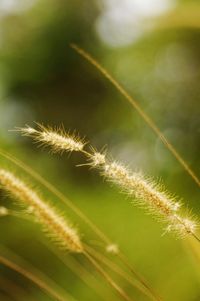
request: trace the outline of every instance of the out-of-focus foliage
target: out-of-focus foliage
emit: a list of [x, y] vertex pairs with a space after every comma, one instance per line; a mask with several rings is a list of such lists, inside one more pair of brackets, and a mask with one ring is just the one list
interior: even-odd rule
[[[38, 149], [27, 139], [20, 138], [18, 134], [7, 131], [17, 126], [32, 125], [34, 121], [52, 125], [64, 125], [65, 129], [76, 130], [100, 150], [105, 144], [112, 155], [135, 169], [139, 169], [151, 176], [162, 179], [167, 189], [181, 197], [186, 208], [192, 209], [196, 217], [200, 216], [199, 189], [174, 158], [139, 116], [102, 75], [74, 52], [68, 45], [73, 41], [96, 57], [141, 105], [194, 170], [200, 175], [199, 165], [200, 133], [200, 1], [146, 0], [128, 0], [124, 1], [110, 0], [86, 1], [40, 0], [25, 1], [19, 0], [0, 0], [0, 135], [1, 147], [9, 151], [33, 167], [65, 193], [70, 198], [115, 241], [122, 247], [130, 260], [166, 300], [196, 301], [200, 299], [199, 264], [191, 254], [190, 248], [185, 246], [185, 242], [175, 240], [171, 235], [164, 236], [160, 225], [140, 209], [136, 208], [113, 188], [106, 183], [93, 171], [88, 171], [88, 167], [75, 167], [76, 164], [85, 163], [83, 157], [77, 154], [60, 157]], [[1, 229], [5, 229], [1, 237], [2, 242], [37, 266], [61, 284], [79, 300], [94, 300], [94, 294], [56, 259], [37, 241], [43, 237], [39, 229], [30, 223], [10, 217], [1, 219]], [[97, 239], [78, 217], [64, 207], [49, 193], [40, 187], [44, 195], [56, 202], [79, 227], [86, 241], [98, 246]], [[38, 300], [50, 300], [26, 282], [30, 294]], [[1, 274], [25, 287], [24, 280], [7, 270]], [[17, 170], [12, 164], [1, 158], [1, 165]], [[107, 300], [116, 300], [111, 293], [107, 291]], [[2, 196], [1, 203], [7, 205], [9, 199]], [[141, 295], [137, 300], [144, 300]]]

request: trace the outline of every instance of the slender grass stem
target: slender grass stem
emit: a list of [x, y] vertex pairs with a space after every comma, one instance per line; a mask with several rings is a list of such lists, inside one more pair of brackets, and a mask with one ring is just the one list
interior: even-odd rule
[[104, 293], [103, 294], [102, 289], [99, 285], [99, 284], [93, 275], [91, 275], [85, 267], [78, 261], [73, 256], [69, 255], [71, 257], [67, 259], [62, 252], [50, 245], [42, 241], [42, 245], [43, 243], [49, 251], [50, 250], [61, 262], [77, 276], [90, 288], [91, 288], [99, 295], [102, 300], [107, 300]]
[[84, 251], [84, 254], [85, 256], [88, 260], [95, 268], [105, 279], [110, 285], [110, 286], [116, 290], [123, 300], [128, 301], [134, 301], [133, 299], [128, 296], [122, 288], [118, 286], [114, 280], [106, 273], [93, 257], [88, 251]]
[[101, 72], [103, 76], [109, 80], [110, 82], [117, 90], [135, 109], [143, 119], [146, 123], [160, 139], [163, 143], [168, 149], [185, 170], [191, 177], [196, 184], [200, 187], [200, 180], [198, 176], [196, 174], [175, 148], [168, 140], [161, 131], [155, 123], [149, 116], [142, 108], [137, 101], [133, 99], [133, 98], [125, 89], [100, 63], [93, 57], [87, 52], [75, 44], [71, 43], [70, 46], [75, 51], [89, 62], [97, 69]]
[[[151, 298], [152, 300], [161, 301], [163, 300], [158, 296], [156, 292], [155, 293], [148, 284], [144, 281], [142, 277], [137, 274], [136, 274], [134, 270], [132, 270], [132, 272], [137, 280], [138, 282], [139, 283], [134, 282], [130, 275], [123, 271], [120, 267], [116, 265], [106, 257], [104, 256], [100, 253], [92, 249], [91, 247], [87, 246], [87, 249], [94, 257], [96, 259], [107, 266], [113, 271], [117, 274], [119, 275], [125, 280], [133, 287], [138, 289], [141, 292], [145, 294]], [[121, 260], [127, 268], [131, 270], [131, 267], [125, 259], [121, 253], [120, 253], [118, 257], [120, 257], [122, 256]]]
[[[62, 292], [62, 296], [59, 292], [58, 294], [56, 290], [61, 291], [62, 289], [50, 279], [35, 268], [34, 268], [24, 260], [18, 256], [13, 254], [11, 251], [6, 248], [1, 246], [0, 255], [0, 263], [15, 271], [31, 281], [43, 291], [49, 295], [49, 296], [55, 300], [60, 301], [75, 301], [75, 299], [71, 296], [66, 293], [67, 292]], [[16, 263], [16, 261], [20, 261], [20, 264]], [[5, 257], [2, 253], [6, 253]], [[2, 251], [4, 248], [3, 252]], [[7, 257], [9, 256], [10, 258]]]
[[196, 234], [192, 233], [192, 235], [195, 239], [197, 241], [200, 243], [200, 239]]
[[[35, 301], [34, 297], [32, 297], [27, 289], [20, 285], [15, 281], [11, 280], [3, 275], [1, 275], [0, 278], [0, 290], [4, 291], [13, 299], [11, 300], [19, 301], [26, 300], [31, 301]], [[3, 298], [2, 300], [4, 300]]]

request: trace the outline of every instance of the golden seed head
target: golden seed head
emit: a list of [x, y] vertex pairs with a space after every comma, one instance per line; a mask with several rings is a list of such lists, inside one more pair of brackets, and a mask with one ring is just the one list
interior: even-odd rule
[[22, 181], [9, 171], [0, 168], [0, 182], [1, 188], [7, 192], [15, 199], [30, 210], [29, 212], [33, 214], [36, 218], [39, 223], [48, 231], [49, 235], [63, 247], [68, 250], [74, 252], [83, 252], [83, 247], [79, 237], [75, 229], [53, 208], [48, 204], [42, 200], [36, 192], [30, 188]]
[[17, 128], [17, 130], [21, 132], [23, 136], [29, 136], [33, 137], [35, 141], [40, 142], [44, 145], [49, 145], [55, 153], [56, 152], [60, 152], [69, 151], [69, 152], [76, 151], [82, 151], [84, 147], [84, 142], [82, 142], [80, 138], [75, 136], [76, 135], [71, 135], [65, 132], [64, 130], [60, 129], [54, 129], [49, 127], [45, 127], [42, 125], [38, 125], [38, 130], [35, 129], [31, 127], [27, 126], [24, 128]]
[[76, 138], [65, 135], [65, 136], [52, 131], [42, 131], [38, 136], [38, 140], [44, 143], [51, 145], [54, 149], [56, 151], [80, 151], [83, 149], [84, 145], [83, 143]]
[[118, 186], [130, 196], [134, 197], [134, 202], [136, 202], [143, 207], [147, 208], [149, 212], [153, 213], [153, 215], [158, 217], [166, 223], [168, 224], [167, 231], [173, 231], [181, 236], [189, 234], [194, 233], [197, 223], [187, 218], [183, 218], [177, 215], [181, 205], [176, 199], [169, 194], [164, 191], [149, 179], [145, 179], [142, 174], [131, 171], [121, 164], [115, 161], [106, 160], [105, 156], [101, 157], [99, 153], [95, 153], [94, 155], [91, 155], [93, 161], [91, 165], [100, 168], [103, 176], [108, 180], [112, 182]]

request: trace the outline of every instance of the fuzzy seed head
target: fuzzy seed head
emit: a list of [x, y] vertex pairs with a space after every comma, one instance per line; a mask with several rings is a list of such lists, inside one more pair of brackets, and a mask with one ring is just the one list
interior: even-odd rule
[[147, 207], [151, 210], [157, 212], [161, 214], [168, 215], [178, 210], [180, 204], [166, 197], [164, 193], [155, 188], [155, 186], [145, 179], [141, 174], [137, 173], [132, 173], [124, 166], [115, 161], [113, 162], [107, 162], [103, 167], [103, 175], [110, 181], [116, 184], [124, 191], [130, 195], [135, 196], [141, 205], [145, 205]]
[[181, 204], [173, 197], [168, 193], [164, 191], [158, 185], [147, 179], [140, 173], [132, 172], [124, 166], [116, 161], [106, 160], [105, 155], [101, 161], [101, 154], [97, 153], [92, 157], [94, 164], [93, 162], [92, 166], [97, 167], [101, 170], [101, 174], [109, 181], [115, 184], [120, 188], [127, 194], [132, 197], [134, 197], [134, 202], [136, 202], [141, 206], [145, 208], [156, 217], [168, 224], [167, 231], [172, 231], [176, 233], [181, 236], [194, 233], [197, 223], [188, 218], [183, 218], [176, 214], [179, 211]]
[[24, 128], [18, 128], [17, 130], [21, 132], [23, 136], [29, 136], [33, 137], [35, 141], [39, 142], [43, 145], [47, 146], [47, 145], [51, 147], [53, 152], [61, 152], [61, 153], [65, 151], [69, 152], [76, 151], [82, 151], [83, 149], [85, 144], [81, 141], [79, 137], [77, 137], [73, 134], [71, 135], [60, 129], [54, 129], [49, 127], [45, 127], [41, 125], [38, 125], [38, 130], [28, 126]]
[[[157, 212], [166, 216], [176, 212], [180, 207], [180, 204], [171, 198], [166, 195], [164, 191], [160, 191], [158, 187], [153, 183], [152, 183], [139, 174], [135, 173], [131, 178], [132, 182], [131, 181], [132, 186], [135, 191], [135, 195], [138, 199], [143, 200], [141, 199], [146, 199], [150, 210], [154, 211], [155, 213]], [[134, 195], [134, 190], [133, 193]]]
[[40, 141], [44, 143], [44, 144], [48, 144], [52, 146], [53, 147], [55, 151], [76, 151], [80, 151], [83, 149], [84, 145], [84, 144], [79, 141], [75, 137], [65, 136], [52, 131], [43, 131], [45, 132], [41, 132], [38, 137]]
[[39, 223], [44, 226], [50, 236], [54, 238], [54, 240], [58, 242], [63, 248], [73, 252], [83, 252], [83, 247], [79, 237], [75, 229], [53, 208], [41, 199], [37, 193], [33, 190], [29, 188], [26, 184], [9, 171], [0, 168], [0, 186], [22, 205], [26, 207], [31, 208], [30, 212], [34, 215]]
[[104, 172], [104, 175], [110, 179], [115, 179], [117, 181], [122, 182], [120, 181], [125, 180], [129, 177], [128, 172], [125, 167], [121, 165], [114, 161], [115, 162], [105, 164], [103, 172]]

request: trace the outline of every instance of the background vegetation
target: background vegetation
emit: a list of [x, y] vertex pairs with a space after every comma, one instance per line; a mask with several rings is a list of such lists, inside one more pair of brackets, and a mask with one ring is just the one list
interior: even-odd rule
[[[165, 300], [174, 301], [200, 301], [200, 274], [199, 265], [188, 244], [169, 235], [162, 236], [163, 232], [162, 226], [141, 210], [137, 208], [114, 188], [105, 183], [95, 171], [89, 171], [87, 167], [76, 167], [75, 165], [84, 163], [83, 156], [76, 154], [59, 156], [50, 154], [46, 151], [36, 148], [29, 139], [21, 138], [18, 134], [8, 131], [16, 126], [33, 125], [34, 121], [52, 125], [64, 125], [65, 129], [76, 130], [100, 150], [105, 144], [113, 157], [146, 174], [162, 179], [167, 189], [183, 198], [184, 205], [193, 211], [196, 216], [200, 216], [199, 188], [135, 111], [97, 70], [74, 52], [69, 46], [70, 41], [76, 43], [94, 55], [127, 89], [153, 119], [162, 131], [195, 171], [199, 175], [200, 117], [200, 6], [199, 1], [169, 0], [156, 1], [134, 0], [65, 1], [59, 0], [11, 1], [1, 0], [0, 5], [0, 136], [1, 148], [12, 153], [31, 166], [63, 192], [115, 242], [119, 245], [139, 272], [144, 275]], [[78, 300], [98, 300], [98, 296], [58, 260], [52, 254], [42, 243], [45, 239], [37, 226], [27, 221], [12, 217], [2, 217], [0, 221], [1, 233], [1, 244], [7, 246], [59, 283]], [[16, 300], [50, 300], [23, 278], [1, 266], [0, 286], [1, 300], [13, 300], [5, 290], [11, 281], [17, 282], [25, 290], [29, 297], [23, 291], [15, 294]], [[67, 208], [63, 208], [72, 221], [77, 225], [85, 240], [95, 247], [103, 248], [88, 227]], [[21, 175], [24, 173], [1, 157], [1, 166], [7, 166]], [[42, 187], [38, 187], [45, 196], [62, 208], [61, 204]], [[112, 292], [105, 287], [106, 300], [117, 300]], [[10, 200], [2, 196], [1, 204], [11, 207]], [[134, 293], [138, 300], [145, 300], [143, 296]]]

